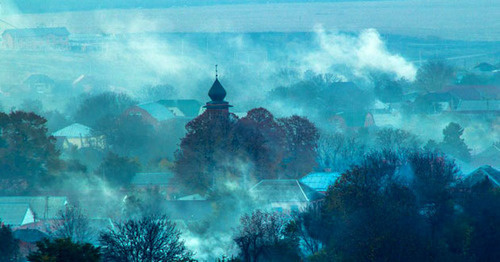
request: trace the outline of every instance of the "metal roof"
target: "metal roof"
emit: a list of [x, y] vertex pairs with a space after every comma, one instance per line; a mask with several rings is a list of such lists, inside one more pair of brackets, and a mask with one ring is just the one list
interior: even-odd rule
[[59, 217], [59, 212], [64, 210], [65, 206], [67, 202], [67, 198], [59, 196], [4, 196], [0, 198], [0, 204], [28, 204], [35, 216], [35, 219], [55, 219]]
[[500, 100], [500, 87], [498, 86], [487, 85], [481, 86], [472, 86], [465, 85], [461, 86], [450, 86], [446, 87], [444, 91], [457, 98], [463, 100]]
[[81, 124], [75, 123], [71, 125], [61, 129], [53, 133], [52, 132], [52, 136], [57, 137], [71, 137], [75, 138], [86, 137], [91, 137], [92, 135], [92, 130], [91, 128]]
[[465, 112], [472, 111], [500, 111], [500, 100], [461, 100], [458, 104], [455, 110], [458, 111], [467, 111]]
[[69, 31], [64, 27], [57, 27], [53, 28], [34, 28], [12, 29], [7, 29], [4, 31], [2, 35], [7, 35], [7, 34], [11, 35], [15, 37], [41, 37], [50, 35], [61, 36], [69, 36]]
[[172, 111], [163, 105], [157, 102], [148, 102], [150, 103], [145, 103], [137, 105], [137, 107], [141, 108], [158, 121], [162, 121], [170, 119], [175, 118], [175, 116]]
[[160, 104], [161, 104], [168, 108], [178, 108], [184, 115], [184, 116], [193, 118], [198, 116], [202, 107], [202, 103], [196, 100], [190, 99], [179, 99], [177, 100], [160, 100], [156, 102]]
[[288, 179], [284, 180], [278, 179], [275, 180], [263, 180], [261, 181], [250, 189], [250, 192], [254, 194], [254, 196], [257, 200], [269, 202], [306, 202], [313, 201], [319, 199], [324, 196], [311, 188], [295, 179]]
[[305, 176], [299, 181], [302, 182], [302, 183], [319, 192], [325, 192], [327, 191], [329, 186], [333, 185], [341, 175], [340, 173], [334, 172], [319, 172], [315, 173], [311, 173]]
[[486, 178], [488, 178], [496, 187], [500, 187], [500, 171], [495, 169], [490, 166], [486, 165], [478, 168], [471, 173], [466, 177], [464, 181], [469, 185], [471, 186], [482, 181]]
[[24, 221], [27, 215], [30, 211], [29, 205], [26, 203], [0, 203], [0, 220], [7, 225], [18, 226], [25, 224]]
[[171, 173], [161, 172], [163, 173], [136, 173], [134, 177], [133, 178], [131, 183], [136, 186], [158, 185], [168, 185], [170, 181], [173, 177], [174, 175]]

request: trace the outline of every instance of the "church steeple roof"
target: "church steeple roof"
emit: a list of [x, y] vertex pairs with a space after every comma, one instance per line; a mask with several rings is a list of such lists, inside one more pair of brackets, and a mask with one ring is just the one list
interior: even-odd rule
[[212, 101], [206, 103], [204, 107], [208, 110], [221, 110], [227, 113], [228, 108], [232, 106], [227, 102], [223, 100], [226, 96], [226, 91], [220, 82], [219, 83], [218, 76], [217, 65], [215, 65], [216, 73], [214, 82], [208, 93], [208, 94]]
[[216, 75], [216, 78], [213, 84], [208, 93], [209, 97], [213, 100], [211, 101], [224, 101], [224, 99], [227, 93], [226, 92], [224, 88], [221, 84]]

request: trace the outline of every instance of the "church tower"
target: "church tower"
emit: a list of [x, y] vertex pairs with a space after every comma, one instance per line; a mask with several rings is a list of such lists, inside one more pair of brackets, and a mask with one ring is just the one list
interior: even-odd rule
[[221, 114], [228, 114], [229, 112], [229, 107], [233, 107], [226, 101], [223, 100], [226, 96], [226, 91], [219, 81], [218, 79], [217, 64], [216, 67], [216, 73], [215, 80], [213, 84], [208, 93], [208, 95], [211, 99], [211, 101], [207, 102], [205, 106], [204, 106], [208, 112], [212, 113]]

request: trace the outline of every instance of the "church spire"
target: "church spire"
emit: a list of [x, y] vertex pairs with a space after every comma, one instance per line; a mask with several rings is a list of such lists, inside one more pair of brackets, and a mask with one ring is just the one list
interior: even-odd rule
[[218, 79], [218, 67], [219, 66], [215, 65], [215, 80], [210, 89], [208, 93], [208, 95], [212, 101], [206, 103], [204, 107], [208, 110], [225, 110], [227, 111], [229, 107], [233, 107], [227, 103], [229, 102], [223, 101], [226, 96], [226, 91]]

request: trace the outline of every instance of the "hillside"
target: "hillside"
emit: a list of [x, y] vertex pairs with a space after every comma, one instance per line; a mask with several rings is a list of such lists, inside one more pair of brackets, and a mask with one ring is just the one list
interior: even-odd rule
[[[197, 6], [176, 7], [161, 9], [117, 9], [37, 14], [5, 15], [2, 19], [18, 27], [55, 26], [65, 26], [73, 33], [109, 33], [113, 34], [153, 32], [308, 32], [314, 30], [315, 25], [322, 24], [327, 30], [356, 31], [368, 28], [375, 28], [383, 34], [395, 34], [422, 37], [432, 36], [440, 38], [457, 40], [500, 41], [500, 22], [498, 18], [500, 2], [488, 0], [471, 1], [457, 0], [423, 1], [411, 0], [407, 1], [330, 2], [253, 4]], [[9, 28], [6, 24], [2, 28]]]

